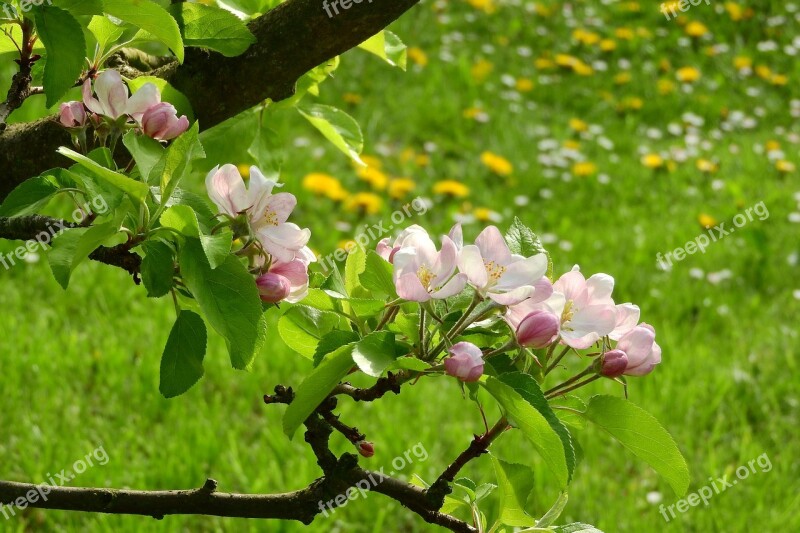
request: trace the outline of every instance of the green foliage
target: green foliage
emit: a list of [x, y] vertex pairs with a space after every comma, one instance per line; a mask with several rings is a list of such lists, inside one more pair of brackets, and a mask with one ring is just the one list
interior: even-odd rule
[[144, 241], [141, 246], [145, 255], [142, 260], [141, 271], [141, 277], [149, 298], [158, 298], [167, 295], [173, 286], [173, 280], [175, 273], [175, 255], [174, 251], [170, 246], [163, 242], [155, 240]]
[[500, 500], [500, 513], [498, 520], [501, 524], [514, 527], [522, 527], [534, 525], [536, 521], [527, 511], [527, 501], [534, 485], [534, 474], [532, 469], [526, 465], [509, 463], [491, 455], [492, 461], [494, 466]]
[[205, 324], [200, 316], [193, 312], [184, 310], [178, 316], [167, 341], [161, 361], [159, 390], [164, 397], [171, 398], [184, 394], [204, 375], [203, 362], [206, 353], [207, 337]]
[[217, 8], [195, 3], [181, 2], [170, 6], [169, 11], [176, 20], [181, 30], [184, 44], [188, 46], [203, 47], [220, 53], [228, 57], [233, 57], [244, 53], [256, 40], [245, 24], [230, 12]]
[[352, 355], [353, 359], [361, 371], [370, 376], [375, 377], [379, 377], [389, 368], [394, 364], [396, 357], [395, 340], [395, 336], [392, 332], [379, 331], [366, 336], [354, 345]]
[[35, 212], [52, 198], [59, 189], [47, 175], [28, 179], [15, 188], [4, 200], [0, 208], [0, 217], [20, 216]]
[[327, 139], [337, 148], [356, 162], [363, 165], [360, 156], [363, 149], [364, 141], [360, 126], [350, 115], [334, 107], [321, 104], [304, 104], [297, 107], [301, 115], [305, 118]]
[[130, 23], [153, 35], [171, 49], [181, 63], [184, 58], [184, 47], [179, 28], [174, 18], [161, 6], [150, 0], [103, 0], [104, 12], [117, 18]]
[[359, 48], [367, 51], [382, 59], [391, 65], [406, 70], [407, 58], [407, 47], [397, 35], [387, 30], [378, 33], [366, 41], [360, 44]]
[[47, 101], [47, 106], [54, 106], [76, 82], [80, 76], [84, 61], [86, 46], [81, 26], [71, 13], [63, 9], [45, 4], [35, 9], [34, 14], [37, 32], [47, 51], [47, 59], [44, 69], [43, 83]]

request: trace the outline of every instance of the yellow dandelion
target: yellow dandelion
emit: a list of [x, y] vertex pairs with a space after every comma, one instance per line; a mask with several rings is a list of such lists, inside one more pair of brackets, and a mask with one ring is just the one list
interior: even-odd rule
[[788, 77], [785, 75], [780, 74], [776, 74], [771, 77], [770, 81], [773, 85], [780, 86], [784, 86], [788, 84]]
[[388, 192], [389, 196], [395, 199], [403, 199], [416, 188], [416, 183], [411, 178], [396, 178], [389, 181]]
[[462, 198], [468, 196], [470, 192], [470, 188], [458, 181], [454, 180], [442, 180], [435, 183], [433, 187], [433, 193], [458, 198]]
[[685, 33], [691, 37], [699, 38], [705, 35], [710, 32], [705, 25], [697, 21], [693, 21], [688, 23], [684, 29]]
[[569, 122], [569, 127], [573, 130], [580, 133], [587, 131], [589, 126], [586, 122], [580, 119], [576, 118], [571, 118]]
[[535, 85], [533, 81], [526, 78], [522, 78], [517, 80], [515, 85], [517, 90], [520, 92], [528, 92], [532, 91]]
[[767, 80], [771, 79], [773, 75], [772, 70], [768, 66], [764, 65], [758, 65], [755, 69], [756, 75], [762, 79]]
[[753, 62], [750, 57], [742, 56], [735, 57], [733, 62], [734, 66], [737, 70], [741, 70], [748, 69], [752, 68]]
[[513, 171], [513, 165], [506, 159], [498, 155], [488, 151], [486, 151], [481, 154], [480, 158], [482, 163], [493, 172], [501, 176], [509, 176]]
[[582, 76], [591, 76], [594, 72], [593, 68], [587, 64], [581, 61], [572, 66], [573, 70], [577, 75]]
[[383, 163], [378, 157], [370, 155], [361, 155], [361, 160], [368, 166], [380, 170], [383, 168]]
[[634, 37], [634, 32], [632, 29], [625, 27], [615, 28], [614, 33], [615, 37], [622, 40], [632, 40]]
[[580, 62], [579, 58], [566, 54], [557, 54], [555, 57], [555, 64], [561, 67], [568, 68], [572, 68], [575, 64]]
[[698, 159], [696, 162], [696, 167], [700, 172], [708, 174], [712, 174], [718, 172], [718, 165], [710, 160], [702, 159]]
[[471, 76], [476, 83], [482, 83], [490, 75], [494, 68], [493, 63], [483, 59], [481, 59], [472, 66], [470, 72]]
[[488, 208], [480, 207], [474, 209], [473, 214], [476, 220], [476, 221], [485, 223], [492, 222], [498, 222], [502, 217], [497, 213]]
[[644, 102], [641, 98], [637, 97], [627, 97], [622, 100], [621, 104], [624, 110], [632, 110], [637, 111], [642, 109]]
[[743, 10], [741, 6], [733, 2], [727, 2], [723, 5], [728, 14], [732, 21], [738, 21], [742, 20], [743, 16]]
[[707, 214], [703, 213], [698, 216], [698, 221], [701, 226], [705, 228], [710, 228], [715, 226], [719, 223], [715, 218]]
[[652, 169], [657, 169], [663, 167], [665, 163], [663, 158], [659, 154], [653, 153], [649, 153], [641, 158], [641, 163], [646, 167]]
[[462, 117], [469, 119], [476, 119], [480, 116], [485, 114], [484, 110], [480, 108], [476, 107], [472, 107], [465, 109], [462, 113]]
[[612, 39], [602, 39], [599, 44], [600, 49], [605, 52], [610, 52], [616, 50], [618, 44]]
[[535, 68], [541, 70], [549, 70], [555, 67], [556, 65], [554, 61], [548, 58], [544, 57], [540, 57], [535, 60], [534, 63]]
[[381, 197], [373, 193], [361, 192], [354, 195], [348, 199], [346, 206], [348, 210], [366, 214], [375, 214], [379, 212], [383, 204]]
[[377, 168], [370, 166], [357, 169], [357, 174], [360, 179], [370, 184], [371, 187], [377, 190], [384, 190], [388, 183], [388, 177], [381, 171]]
[[585, 161], [575, 163], [572, 167], [572, 174], [577, 177], [589, 177], [595, 174], [598, 170], [596, 165], [591, 162]]
[[494, 13], [497, 9], [495, 3], [494, 5], [494, 0], [468, 0], [469, 4], [476, 9], [481, 10], [488, 14]]
[[662, 58], [659, 62], [659, 70], [662, 72], [669, 72], [672, 68], [672, 66], [668, 58]]
[[426, 167], [430, 165], [431, 159], [430, 161], [430, 156], [426, 154], [418, 154], [414, 159], [414, 163], [419, 167]]
[[583, 44], [590, 46], [596, 44], [601, 40], [601, 36], [593, 32], [590, 32], [583, 29], [576, 29], [572, 35], [574, 39]]
[[680, 68], [676, 73], [676, 76], [679, 81], [683, 83], [692, 83], [700, 79], [702, 73], [697, 69], [693, 67], [688, 66]]
[[407, 51], [407, 55], [410, 60], [414, 63], [422, 67], [427, 66], [428, 62], [428, 57], [426, 53], [420, 48], [416, 47], [410, 47]]
[[665, 96], [675, 91], [675, 84], [672, 80], [666, 79], [659, 79], [657, 83], [657, 89], [660, 95]]
[[621, 72], [614, 76], [614, 83], [618, 85], [622, 85], [630, 83], [632, 80], [632, 76], [629, 71]]
[[768, 140], [765, 144], [765, 149], [768, 153], [781, 150], [781, 146], [779, 142], [775, 140]]
[[566, 149], [574, 151], [579, 151], [580, 149], [581, 145], [578, 141], [571, 139], [565, 140], [562, 146]]
[[790, 173], [795, 172], [796, 168], [795, 164], [789, 161], [785, 160], [778, 160], [775, 165], [777, 170], [781, 173]]

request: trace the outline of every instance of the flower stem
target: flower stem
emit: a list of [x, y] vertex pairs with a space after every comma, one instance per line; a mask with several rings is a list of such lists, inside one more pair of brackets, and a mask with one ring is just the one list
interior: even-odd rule
[[[555, 368], [561, 360], [569, 351], [571, 347], [566, 346], [562, 351], [553, 361], [547, 368], [544, 375], [546, 375], [555, 369]], [[548, 355], [548, 361], [550, 356], [554, 352], [552, 348]], [[556, 346], [555, 342], [552, 346]]]
[[594, 372], [593, 366], [589, 366], [588, 368], [562, 383], [544, 392], [546, 396], [564, 387], [569, 386], [588, 374]]
[[546, 395], [546, 399], [551, 399], [556, 397], [561, 396], [570, 392], [586, 385], [602, 377], [598, 374], [590, 377], [583, 381], [572, 386], [557, 392], [553, 394]]

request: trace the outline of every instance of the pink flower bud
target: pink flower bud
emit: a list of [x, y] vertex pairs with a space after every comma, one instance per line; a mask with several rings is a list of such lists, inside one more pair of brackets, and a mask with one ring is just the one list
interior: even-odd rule
[[291, 292], [291, 281], [284, 276], [274, 273], [268, 272], [257, 278], [256, 282], [261, 300], [268, 303], [277, 303], [287, 298]]
[[625, 371], [629, 362], [627, 354], [623, 351], [618, 349], [614, 349], [603, 354], [600, 366], [599, 373], [605, 377], [614, 378], [621, 376]]
[[399, 246], [392, 246], [389, 238], [385, 238], [378, 242], [376, 248], [376, 252], [385, 260], [390, 263], [394, 262], [393, 261], [394, 255], [400, 248]]
[[373, 456], [375, 452], [374, 445], [372, 442], [361, 440], [356, 443], [356, 447], [360, 455], [364, 457], [369, 458]]
[[178, 136], [189, 128], [189, 120], [184, 116], [178, 118], [176, 109], [170, 104], [165, 102], [161, 102], [147, 109], [142, 116], [142, 129], [146, 135], [157, 140], [168, 141]]
[[59, 117], [62, 125], [68, 128], [77, 128], [82, 127], [86, 124], [87, 118], [87, 114], [83, 104], [80, 102], [73, 101], [61, 104]]
[[525, 317], [520, 323], [516, 331], [517, 340], [520, 345], [530, 348], [539, 349], [548, 346], [554, 342], [558, 336], [560, 328], [560, 321], [558, 316], [546, 310], [534, 310]]
[[465, 382], [473, 382], [478, 380], [483, 373], [484, 367], [483, 355], [481, 349], [472, 343], [466, 342], [459, 342], [449, 349], [450, 356], [444, 362], [445, 370], [447, 374], [455, 377]]

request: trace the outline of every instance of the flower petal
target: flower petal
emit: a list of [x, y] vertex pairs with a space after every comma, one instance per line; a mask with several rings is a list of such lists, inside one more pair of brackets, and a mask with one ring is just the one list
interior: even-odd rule
[[415, 273], [408, 273], [399, 277], [396, 282], [396, 287], [398, 296], [406, 300], [420, 302], [425, 302], [430, 300], [431, 296], [423, 285]]
[[476, 238], [475, 243], [479, 249], [484, 260], [490, 260], [496, 262], [503, 267], [511, 261], [511, 253], [505, 240], [497, 227], [493, 226], [488, 226]]
[[152, 83], [147, 83], [135, 92], [127, 102], [126, 107], [126, 113], [132, 117], [135, 121], [141, 125], [142, 121], [142, 117], [147, 110], [152, 107], [161, 102], [161, 97], [159, 89]]
[[477, 246], [473, 245], [467, 245], [462, 248], [459, 254], [458, 261], [458, 267], [459, 271], [465, 274], [472, 285], [479, 289], [485, 288], [488, 283], [488, 274], [483, 259]]
[[247, 197], [244, 182], [236, 166], [230, 164], [226, 164], [220, 168], [216, 167], [207, 175], [206, 184], [208, 195], [221, 211], [231, 216], [237, 216], [239, 212], [246, 210], [249, 206], [247, 203]]
[[125, 114], [128, 100], [128, 90], [123, 82], [119, 73], [114, 70], [106, 70], [99, 75], [96, 80], [94, 86], [96, 94], [103, 109], [103, 114], [112, 118], [116, 119]]

